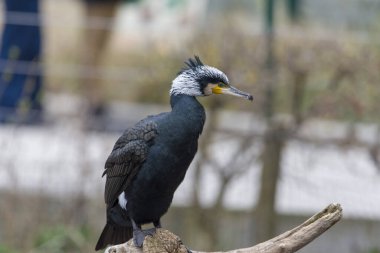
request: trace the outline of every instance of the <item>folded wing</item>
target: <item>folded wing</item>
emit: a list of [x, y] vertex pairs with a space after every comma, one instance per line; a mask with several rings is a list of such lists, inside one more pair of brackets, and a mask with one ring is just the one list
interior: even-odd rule
[[153, 145], [154, 139], [157, 135], [157, 126], [155, 122], [147, 120], [140, 121], [135, 127], [126, 130], [123, 134], [117, 141], [105, 164], [105, 170], [102, 176], [106, 175], [105, 191], [104, 195], [107, 206], [113, 206], [116, 202], [120, 194], [129, 186], [144, 162], [149, 152], [149, 148]]

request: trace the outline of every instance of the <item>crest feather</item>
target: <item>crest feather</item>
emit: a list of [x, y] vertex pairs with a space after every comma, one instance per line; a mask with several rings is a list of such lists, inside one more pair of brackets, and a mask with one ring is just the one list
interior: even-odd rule
[[195, 68], [199, 66], [204, 66], [204, 65], [201, 61], [199, 57], [200, 56], [195, 55], [194, 58], [195, 59], [189, 58], [185, 63], [186, 65], [191, 68]]
[[194, 69], [201, 66], [204, 66], [203, 62], [200, 60], [199, 56], [195, 55], [194, 58], [195, 59], [191, 58], [190, 58], [186, 61], [185, 62], [186, 66], [183, 68], [181, 70], [178, 74], [178, 75], [190, 69]]

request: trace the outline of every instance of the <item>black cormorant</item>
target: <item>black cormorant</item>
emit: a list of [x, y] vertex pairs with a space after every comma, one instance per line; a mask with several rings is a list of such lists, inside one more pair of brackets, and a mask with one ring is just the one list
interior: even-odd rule
[[141, 248], [146, 233], [154, 233], [154, 229], [147, 231], [141, 230], [141, 224], [152, 223], [156, 229], [161, 226], [160, 219], [167, 211], [171, 203], [175, 191], [184, 178], [186, 172], [197, 151], [197, 145], [199, 136], [202, 132], [205, 120], [205, 110], [195, 97], [200, 96], [208, 96], [214, 94], [228, 94], [252, 100], [252, 96], [231, 86], [227, 77], [223, 72], [213, 67], [204, 65], [196, 55], [194, 59], [189, 59], [186, 63], [186, 67], [181, 70], [173, 81], [170, 91], [170, 100], [172, 111], [148, 117], [137, 123], [134, 127], [127, 129], [117, 141], [105, 164], [105, 170], [102, 176], [106, 175], [105, 192], [104, 196], [107, 207], [107, 222], [96, 246], [96, 250], [104, 248], [109, 244], [119, 244], [127, 241], [133, 236], [135, 244]]

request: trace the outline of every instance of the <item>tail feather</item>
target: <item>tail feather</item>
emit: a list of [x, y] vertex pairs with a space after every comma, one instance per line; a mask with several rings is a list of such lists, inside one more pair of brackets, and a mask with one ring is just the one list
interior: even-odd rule
[[133, 237], [133, 230], [131, 222], [128, 216], [126, 211], [121, 208], [117, 203], [114, 207], [107, 209], [107, 223], [102, 232], [95, 248], [95, 250], [99, 250], [104, 248], [110, 245], [120, 244], [126, 242]]
[[119, 227], [108, 224], [107, 223], [105, 227], [104, 228], [96, 245], [95, 250], [99, 250], [104, 248], [108, 246], [109, 245], [113, 245], [120, 244], [126, 242], [131, 238], [133, 237], [133, 232], [132, 227]]

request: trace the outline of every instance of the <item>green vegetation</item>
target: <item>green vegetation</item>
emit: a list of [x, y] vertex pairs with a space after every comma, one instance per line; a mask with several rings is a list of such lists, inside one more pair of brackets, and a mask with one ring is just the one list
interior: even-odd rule
[[88, 229], [84, 228], [76, 228], [66, 227], [62, 225], [57, 225], [59, 226], [44, 229], [37, 235], [35, 240], [34, 245], [32, 252], [35, 253], [58, 253], [77, 252], [81, 252], [88, 242], [89, 238], [89, 233]]
[[10, 248], [3, 244], [0, 244], [0, 253], [18, 253], [18, 251], [16, 251]]

